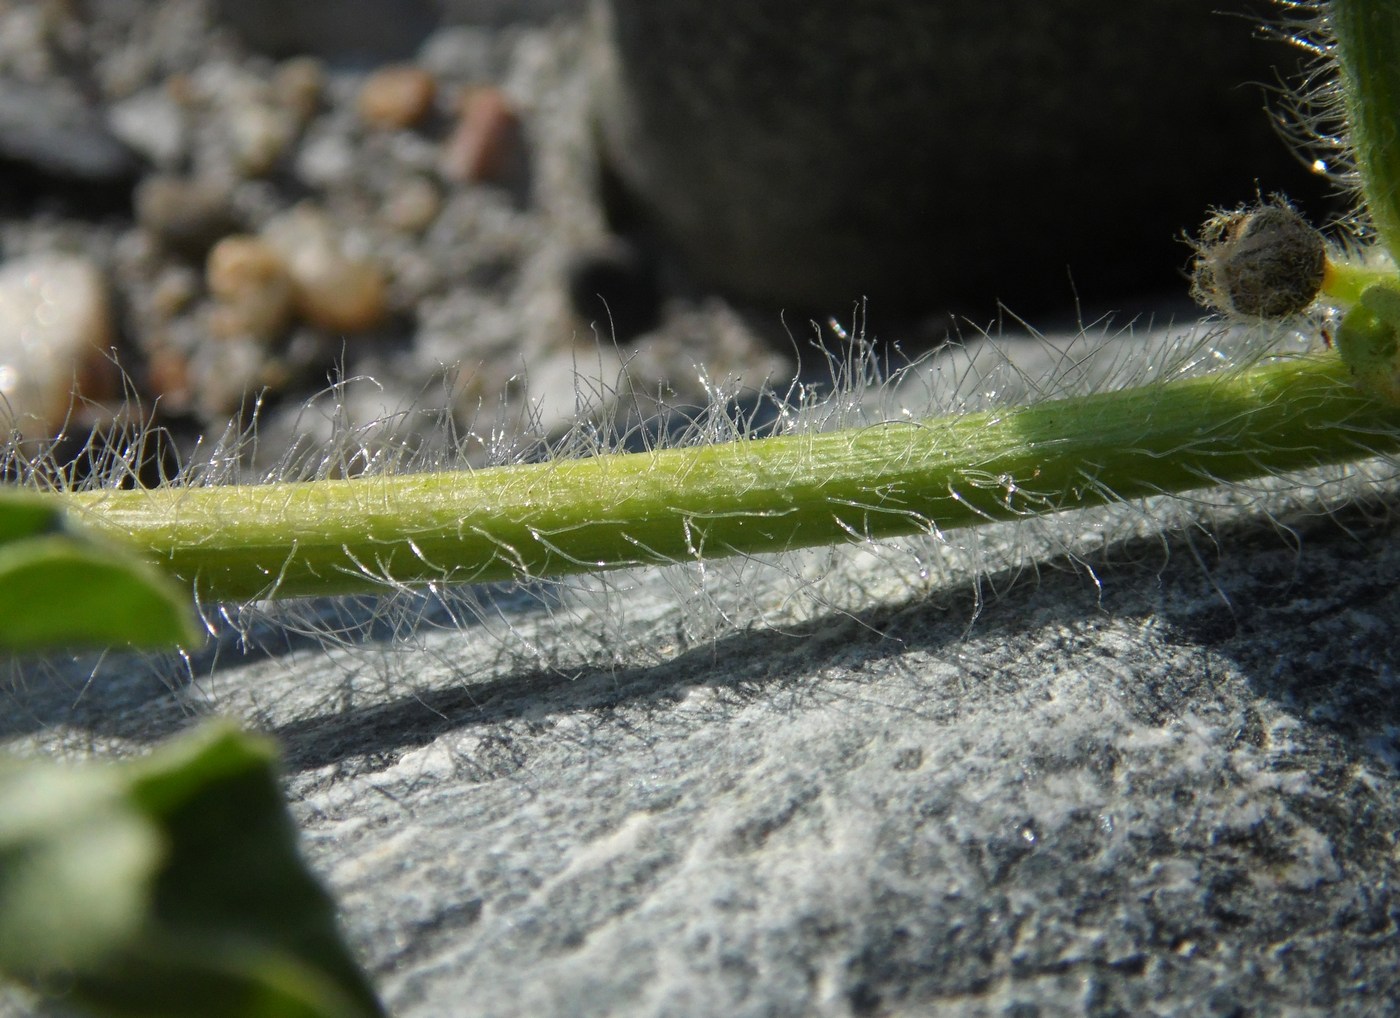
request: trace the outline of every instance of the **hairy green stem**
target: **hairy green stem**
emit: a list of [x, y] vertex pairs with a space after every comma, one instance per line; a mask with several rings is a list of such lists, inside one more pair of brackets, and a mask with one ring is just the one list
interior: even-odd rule
[[1363, 293], [1372, 286], [1379, 284], [1393, 286], [1400, 285], [1394, 269], [1376, 267], [1340, 260], [1327, 262], [1321, 294], [1330, 301], [1342, 306], [1348, 307], [1359, 302]]
[[[94, 526], [135, 544], [211, 600], [379, 591], [399, 585], [517, 579], [759, 553], [953, 528], [1243, 480], [1400, 450], [1400, 408], [1354, 387], [1347, 365], [1332, 353], [1265, 362], [1248, 370], [920, 422], [889, 423], [853, 431], [743, 441], [717, 446], [468, 471], [268, 485], [95, 492], [58, 496]], [[1371, 216], [1383, 244], [1394, 255], [1400, 245], [1400, 0], [1340, 0], [1326, 5], [1343, 80], [1350, 135]], [[1380, 268], [1333, 266], [1325, 283], [1332, 298], [1351, 304], [1388, 275]], [[1399, 323], [1386, 321], [1383, 339], [1388, 343]]]
[[474, 470], [265, 485], [92, 492], [60, 496], [91, 525], [134, 544], [210, 600], [348, 593], [429, 582], [460, 583], [519, 579], [782, 550], [963, 527], [1268, 475], [1400, 449], [1400, 412], [1357, 392], [1334, 354], [1264, 362], [1250, 370], [1050, 401], [1028, 406], [835, 432], [749, 440], [713, 446]]
[[1382, 244], [1394, 258], [1400, 250], [1400, 0], [1335, 0], [1328, 4], [1329, 25], [1336, 41], [1335, 53], [1342, 75], [1350, 145], [1354, 151], [1368, 210]]

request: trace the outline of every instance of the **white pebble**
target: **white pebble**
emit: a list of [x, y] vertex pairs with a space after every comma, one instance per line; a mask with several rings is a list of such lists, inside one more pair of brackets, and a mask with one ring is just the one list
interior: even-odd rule
[[441, 207], [441, 199], [437, 189], [431, 182], [423, 177], [414, 175], [396, 181], [382, 203], [380, 214], [383, 221], [395, 229], [408, 233], [417, 233], [423, 231], [433, 222]]
[[256, 103], [231, 109], [228, 115], [228, 129], [239, 168], [245, 176], [255, 177], [265, 175], [274, 168], [295, 136], [297, 125], [291, 112]]
[[176, 167], [186, 155], [188, 145], [187, 128], [183, 111], [167, 89], [151, 88], [111, 105], [107, 115], [109, 129], [122, 141], [146, 157], [156, 166], [166, 169]]
[[295, 159], [294, 171], [302, 182], [313, 188], [328, 189], [345, 185], [352, 177], [356, 168], [356, 150], [344, 135], [330, 130], [318, 131], [314, 128], [301, 145]]
[[77, 400], [102, 400], [112, 394], [114, 369], [106, 354], [114, 336], [107, 282], [99, 267], [84, 257], [44, 253], [0, 264], [0, 420], [29, 437], [52, 437], [61, 427]]

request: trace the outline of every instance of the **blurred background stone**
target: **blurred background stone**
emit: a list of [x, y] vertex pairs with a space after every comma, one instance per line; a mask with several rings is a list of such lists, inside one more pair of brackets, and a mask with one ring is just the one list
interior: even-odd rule
[[411, 56], [438, 24], [440, 14], [432, 0], [336, 0], [316, 3], [288, 2], [284, 0], [216, 0], [215, 7], [219, 20], [233, 27], [248, 47], [278, 57], [308, 54], [369, 66]]
[[72, 413], [82, 414], [81, 403], [111, 398], [116, 388], [116, 371], [108, 356], [114, 333], [107, 280], [95, 263], [79, 255], [46, 254], [16, 259], [0, 264], [0, 433], [9, 439], [11, 428], [29, 438], [43, 438], [57, 431]]
[[593, 5], [595, 103], [607, 164], [619, 185], [613, 221], [656, 235], [702, 282], [767, 305], [840, 308], [865, 294], [878, 306], [981, 312], [1000, 299], [1022, 314], [1072, 306], [1076, 294], [1094, 308], [1175, 286], [1187, 254], [1178, 237], [1200, 223], [1204, 209], [1253, 197], [1256, 187], [1312, 198], [1321, 190], [1271, 129], [1264, 87], [1296, 72], [1302, 54], [1257, 37], [1257, 21], [1197, 0], [1167, 0], [1139, 6], [1104, 0], [1068, 6], [1029, 0], [983, 5], [942, 0], [779, 0], [757, 4], [734, 0], [597, 0]]
[[0, 76], [0, 214], [9, 206], [20, 206], [33, 201], [35, 196], [65, 189], [78, 206], [105, 210], [126, 202], [141, 165], [137, 155], [108, 128], [99, 109], [61, 79], [38, 85]]

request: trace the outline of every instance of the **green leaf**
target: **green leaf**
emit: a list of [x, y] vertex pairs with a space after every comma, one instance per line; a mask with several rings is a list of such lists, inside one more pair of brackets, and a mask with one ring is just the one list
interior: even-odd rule
[[36, 536], [62, 530], [63, 520], [62, 513], [50, 503], [36, 495], [8, 488], [0, 488], [0, 545], [23, 538]]
[[0, 969], [42, 993], [45, 986], [63, 986], [64, 1000], [100, 1015], [161, 1018], [369, 1018], [383, 1014], [375, 995], [339, 936], [332, 901], [305, 867], [298, 852], [296, 830], [283, 804], [270, 744], [217, 724], [142, 761], [69, 770], [38, 763], [12, 765], [0, 775], [20, 775], [0, 788]]
[[[191, 1001], [203, 1010], [164, 1013], [245, 1014], [212, 1010], [200, 983], [219, 982], [231, 972], [242, 972], [259, 993], [277, 992], [290, 1001], [289, 986], [304, 998], [335, 1000], [335, 1007], [304, 1014], [380, 1014], [375, 996], [338, 935], [333, 902], [305, 868], [297, 851], [297, 832], [284, 807], [271, 743], [218, 727], [202, 739], [171, 748], [140, 773], [132, 787], [133, 798], [172, 840], [172, 858], [156, 882], [154, 909], [161, 926], [175, 937], [160, 950], [164, 957], [178, 943], [186, 960]], [[283, 963], [272, 967], [266, 961], [280, 954]]]
[[160, 834], [132, 806], [118, 770], [111, 767], [68, 768], [41, 762], [0, 761], [0, 971], [41, 974], [94, 965], [140, 930], [149, 897], [149, 887], [162, 854]]
[[100, 647], [119, 645], [154, 648], [194, 643], [199, 640], [188, 593], [168, 578], [124, 549], [98, 542], [76, 531], [42, 497], [6, 491], [0, 493], [0, 648], [22, 653], [79, 646]]

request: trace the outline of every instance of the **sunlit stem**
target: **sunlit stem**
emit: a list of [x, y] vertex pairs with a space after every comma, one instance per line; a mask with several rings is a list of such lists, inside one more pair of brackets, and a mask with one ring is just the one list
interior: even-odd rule
[[1393, 265], [1382, 265], [1345, 258], [1329, 258], [1326, 263], [1321, 295], [1333, 303], [1344, 306], [1351, 306], [1359, 301], [1363, 292], [1373, 285], [1382, 284], [1400, 286], [1400, 274]]
[[259, 485], [56, 494], [87, 523], [137, 547], [211, 600], [385, 591], [401, 585], [525, 579], [927, 533], [1272, 475], [1400, 449], [1400, 412], [1357, 392], [1343, 363], [1330, 353], [1264, 362], [1250, 369], [999, 410], [834, 432], [748, 440], [711, 446], [452, 472]]

